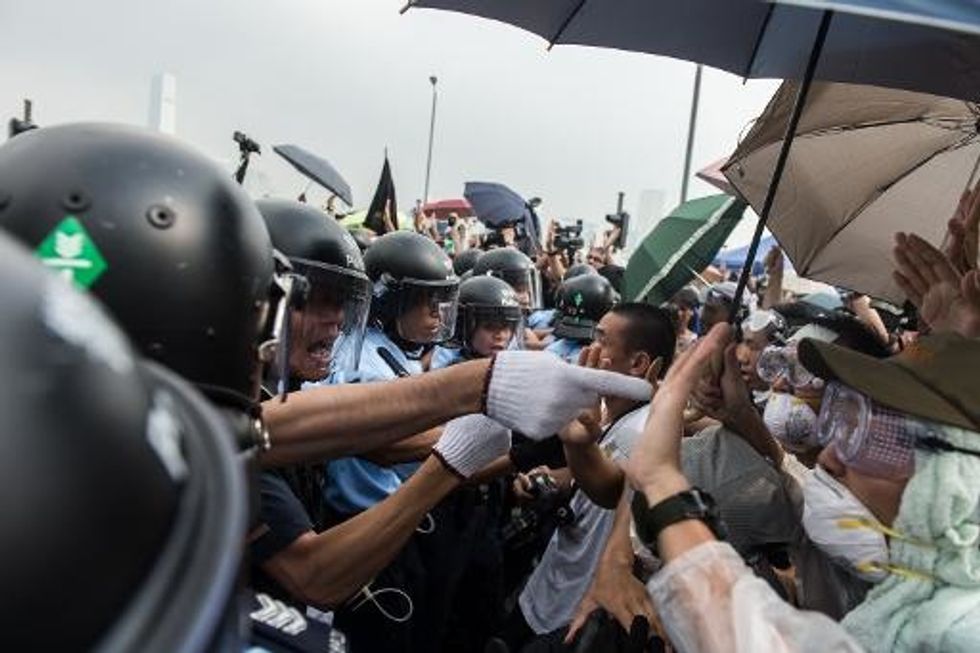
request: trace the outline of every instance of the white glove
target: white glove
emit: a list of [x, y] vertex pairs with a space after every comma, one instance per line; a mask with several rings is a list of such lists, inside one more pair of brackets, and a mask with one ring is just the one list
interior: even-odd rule
[[639, 401], [650, 401], [653, 387], [645, 380], [613, 372], [571, 365], [549, 352], [506, 350], [497, 354], [486, 392], [486, 414], [498, 422], [535, 440], [541, 440], [555, 434], [583, 411], [593, 406], [600, 396], [613, 396]]
[[473, 414], [457, 418], [447, 423], [439, 440], [432, 451], [446, 466], [464, 479], [468, 478], [508, 452], [511, 445], [511, 431], [493, 420], [481, 414]]

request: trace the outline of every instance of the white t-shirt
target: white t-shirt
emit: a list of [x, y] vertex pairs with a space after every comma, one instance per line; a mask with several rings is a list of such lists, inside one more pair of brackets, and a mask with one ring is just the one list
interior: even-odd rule
[[[580, 602], [591, 584], [603, 549], [611, 531], [615, 517], [615, 511], [602, 508], [591, 501], [582, 490], [577, 490], [569, 503], [575, 515], [575, 523], [557, 528], [539, 564], [533, 572], [519, 598], [519, 605], [528, 624], [538, 634], [544, 634], [565, 626], [571, 621]], [[649, 413], [649, 405], [645, 405], [625, 415], [612, 426], [600, 443], [600, 448], [613, 462], [627, 459], [634, 443], [641, 434]]]

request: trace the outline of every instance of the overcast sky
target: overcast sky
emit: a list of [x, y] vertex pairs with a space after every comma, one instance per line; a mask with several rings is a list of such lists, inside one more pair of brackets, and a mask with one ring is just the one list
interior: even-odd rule
[[[438, 75], [439, 98], [430, 196], [437, 198], [460, 196], [466, 180], [501, 181], [527, 196], [542, 196], [545, 216], [592, 221], [615, 208], [616, 191], [626, 191], [626, 209], [635, 210], [642, 189], [660, 189], [673, 207], [679, 195], [694, 64], [646, 55], [562, 45], [548, 52], [542, 39], [513, 27], [469, 16], [417, 9], [398, 15], [404, 0], [6, 0], [0, 3], [0, 111], [5, 119], [19, 111], [23, 96], [35, 100], [35, 120], [44, 125], [86, 119], [146, 124], [152, 75], [165, 70], [177, 79], [177, 134], [232, 167], [235, 151], [230, 132], [241, 128], [269, 149], [256, 163], [250, 189], [255, 194], [297, 195], [305, 183], [271, 152], [271, 144], [296, 142], [328, 158], [350, 182], [358, 207], [369, 202], [387, 146], [402, 207], [407, 209], [423, 190], [431, 95], [429, 74]], [[740, 78], [706, 69], [694, 156], [695, 170], [731, 152], [745, 126], [759, 114], [777, 85], [772, 81], [741, 82]], [[709, 185], [693, 182], [691, 196], [711, 194]]]

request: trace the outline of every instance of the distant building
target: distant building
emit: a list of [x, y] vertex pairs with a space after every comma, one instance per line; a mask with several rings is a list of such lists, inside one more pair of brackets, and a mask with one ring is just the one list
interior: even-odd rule
[[150, 128], [166, 134], [174, 135], [176, 131], [176, 78], [172, 74], [163, 72], [155, 75], [152, 82], [148, 124]]

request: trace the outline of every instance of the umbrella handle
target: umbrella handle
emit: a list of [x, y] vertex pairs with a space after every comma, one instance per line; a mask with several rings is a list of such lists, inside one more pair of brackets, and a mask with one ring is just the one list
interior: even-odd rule
[[761, 214], [738, 282], [729, 317], [729, 323], [735, 323], [749, 277], [751, 273], [761, 238], [774, 201], [796, 131], [826, 38], [834, 12], [829, 10], [823, 12], [821, 20], [800, 86], [797, 93], [792, 113], [788, 122], [776, 165], [774, 169]]

